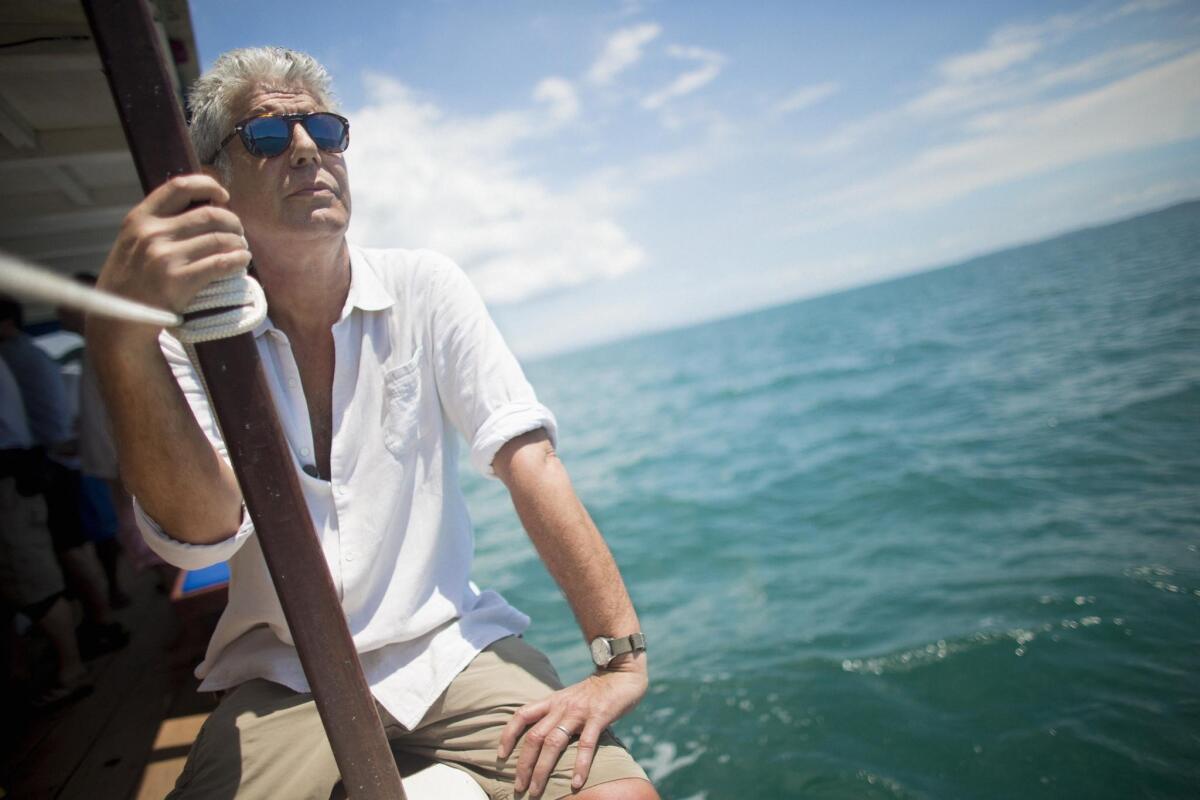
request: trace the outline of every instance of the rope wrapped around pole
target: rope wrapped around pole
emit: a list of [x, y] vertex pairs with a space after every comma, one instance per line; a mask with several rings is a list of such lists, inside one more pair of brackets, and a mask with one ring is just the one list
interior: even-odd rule
[[[308, 512], [251, 333], [241, 333], [232, 337], [195, 343], [198, 360], [242, 493], [346, 790], [352, 800], [394, 800], [405, 797], [396, 765], [357, 656], [347, 623]], [[143, 187], [147, 193], [174, 176], [201, 171], [188, 139], [181, 109], [168, 76], [161, 44], [146, 0], [82, 0]]]

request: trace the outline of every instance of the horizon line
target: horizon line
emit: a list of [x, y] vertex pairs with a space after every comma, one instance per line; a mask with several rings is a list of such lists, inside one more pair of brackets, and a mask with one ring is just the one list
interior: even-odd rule
[[636, 332], [619, 334], [559, 350], [545, 350], [517, 356], [525, 363], [533, 364], [563, 356], [580, 353], [656, 335], [682, 331], [705, 325], [737, 319], [807, 301], [830, 297], [868, 287], [882, 285], [916, 276], [964, 266], [979, 260], [1046, 243], [1078, 234], [1125, 223], [1200, 202], [1200, 195], [1188, 199], [1176, 201], [1163, 206], [1094, 222], [1026, 240], [1018, 240], [1009, 244], [960, 257], [949, 263], [937, 263], [904, 269], [889, 275], [810, 294], [801, 293], [788, 299], [717, 314], [680, 323], [648, 328]]

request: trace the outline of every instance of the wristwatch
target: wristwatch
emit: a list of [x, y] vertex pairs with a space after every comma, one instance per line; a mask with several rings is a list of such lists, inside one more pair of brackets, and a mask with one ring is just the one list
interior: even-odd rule
[[639, 631], [628, 636], [615, 638], [600, 636], [591, 641], [590, 646], [592, 660], [598, 668], [605, 668], [616, 657], [626, 653], [646, 650], [645, 636]]

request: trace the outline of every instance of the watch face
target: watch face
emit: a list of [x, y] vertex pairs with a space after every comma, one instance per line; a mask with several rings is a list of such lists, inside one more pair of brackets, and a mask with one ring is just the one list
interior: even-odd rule
[[593, 661], [598, 666], [604, 666], [612, 659], [611, 646], [609, 640], [603, 637], [598, 637], [592, 641], [590, 646]]

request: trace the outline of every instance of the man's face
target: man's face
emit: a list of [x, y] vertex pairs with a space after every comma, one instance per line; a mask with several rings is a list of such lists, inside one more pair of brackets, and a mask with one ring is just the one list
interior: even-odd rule
[[[250, 240], [289, 240], [340, 237], [348, 227], [351, 209], [348, 175], [343, 155], [319, 150], [300, 123], [292, 125], [292, 138], [289, 148], [274, 158], [262, 158], [250, 154], [237, 136], [225, 148], [231, 167], [227, 189], [230, 194], [230, 209], [239, 216]], [[326, 110], [304, 89], [289, 91], [254, 89], [235, 108], [235, 121], [263, 114], [292, 114]]]

